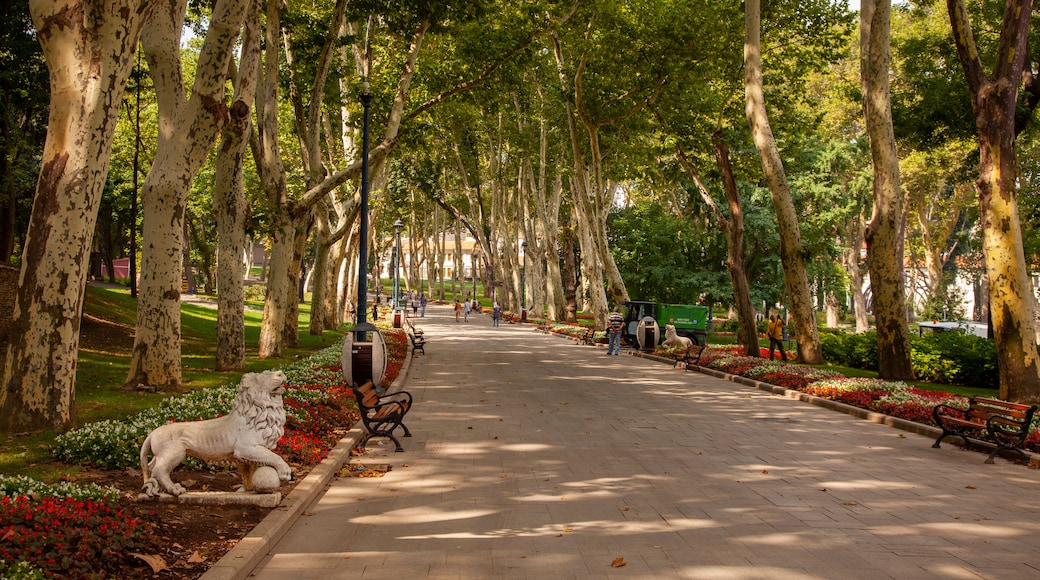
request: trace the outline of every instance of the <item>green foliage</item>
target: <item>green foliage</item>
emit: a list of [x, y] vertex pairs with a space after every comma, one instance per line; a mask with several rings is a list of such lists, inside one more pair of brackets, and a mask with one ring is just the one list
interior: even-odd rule
[[266, 294], [266, 284], [252, 284], [244, 286], [243, 291], [243, 297], [246, 302], [261, 302], [265, 300]]
[[933, 382], [971, 385], [992, 388], [999, 388], [999, 376], [995, 341], [957, 331], [947, 332], [926, 334], [921, 336], [911, 336], [911, 357], [915, 374], [919, 379]]
[[634, 299], [673, 303], [696, 303], [707, 290], [723, 293], [730, 288], [728, 277], [722, 264], [725, 259], [725, 248], [720, 245], [718, 240], [696, 230], [667, 212], [660, 204], [642, 203], [613, 211], [608, 219], [608, 232], [612, 252], [629, 288], [638, 288], [638, 295], [632, 295]]
[[842, 333], [828, 333], [820, 335], [822, 353], [825, 360], [833, 364], [868, 370], [877, 370], [877, 344], [876, 331], [872, 330], [862, 334]]
[[716, 323], [715, 328], [716, 332], [723, 332], [736, 333], [739, 328], [739, 318], [733, 316], [732, 318], [726, 319], [719, 323]]

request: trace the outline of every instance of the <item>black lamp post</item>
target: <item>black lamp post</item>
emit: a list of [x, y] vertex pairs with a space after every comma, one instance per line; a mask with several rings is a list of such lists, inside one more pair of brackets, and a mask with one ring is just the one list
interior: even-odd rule
[[526, 314], [526, 281], [525, 277], [526, 271], [526, 256], [528, 244], [525, 240], [521, 245], [523, 253], [523, 260], [521, 282], [522, 290], [521, 305], [521, 322], [526, 322], [527, 317]]
[[400, 301], [400, 294], [399, 277], [401, 266], [401, 235], [404, 225], [400, 219], [397, 219], [393, 225], [396, 233], [396, 261], [394, 273], [393, 289], [394, 301], [394, 311], [396, 314]]
[[367, 322], [367, 288], [368, 278], [367, 274], [369, 217], [368, 212], [369, 190], [369, 133], [371, 96], [368, 82], [364, 82], [361, 98], [364, 113], [363, 118], [362, 158], [361, 175], [361, 200], [359, 234], [359, 256], [357, 324], [355, 328], [355, 341], [360, 342], [367, 342], [367, 332], [376, 328]]

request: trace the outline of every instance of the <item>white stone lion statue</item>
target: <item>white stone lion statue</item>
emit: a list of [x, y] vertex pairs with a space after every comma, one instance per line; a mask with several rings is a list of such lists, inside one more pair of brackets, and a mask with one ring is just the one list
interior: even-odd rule
[[666, 324], [665, 327], [665, 339], [662, 344], [662, 346], [669, 347], [682, 347], [687, 353], [693, 347], [693, 341], [687, 337], [679, 336], [676, 331], [674, 325]]
[[[275, 470], [281, 482], [290, 481], [292, 473], [290, 466], [278, 455], [272, 451], [283, 434], [286, 417], [281, 395], [284, 391], [285, 375], [280, 371], [265, 371], [261, 373], [248, 373], [243, 376], [230, 413], [226, 416], [203, 421], [170, 423], [153, 429], [141, 446], [140, 457], [143, 480], [142, 497], [157, 497], [165, 493], [179, 496], [185, 491], [184, 487], [171, 480], [170, 473], [189, 455], [210, 462], [238, 462], [244, 487], [248, 492], [253, 490], [252, 475], [259, 467], [270, 466]], [[149, 463], [148, 456], [150, 451], [154, 456]]]

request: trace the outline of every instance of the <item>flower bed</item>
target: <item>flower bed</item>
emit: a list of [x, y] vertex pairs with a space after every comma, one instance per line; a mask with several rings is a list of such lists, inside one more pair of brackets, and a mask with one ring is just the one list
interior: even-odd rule
[[[579, 339], [590, 326], [574, 323], [549, 322], [549, 331], [557, 334], [561, 334], [574, 339]], [[605, 342], [607, 339], [605, 331], [596, 331], [593, 336], [593, 342]]]
[[156, 523], [128, 515], [119, 505], [119, 490], [94, 486], [80, 486], [66, 483], [50, 486], [21, 476], [13, 477], [0, 476], [0, 578], [105, 577], [117, 572], [119, 564], [133, 552], [146, 551], [151, 544]]
[[[931, 410], [939, 403], [966, 410], [969, 398], [938, 391], [932, 391], [910, 386], [903, 382], [864, 378], [848, 378], [836, 372], [807, 366], [743, 356], [743, 347], [728, 346], [724, 347], [709, 347], [700, 357], [701, 366], [779, 386], [891, 416], [936, 427]], [[1033, 420], [1032, 430], [1023, 447], [1031, 451], [1040, 452], [1040, 416]], [[675, 359], [674, 349], [658, 348], [657, 354]]]

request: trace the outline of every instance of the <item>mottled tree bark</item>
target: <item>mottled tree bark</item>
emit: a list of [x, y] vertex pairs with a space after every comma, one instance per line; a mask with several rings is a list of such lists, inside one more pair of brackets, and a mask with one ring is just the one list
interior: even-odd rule
[[251, 117], [260, 60], [260, 6], [254, 1], [244, 27], [241, 58], [231, 111], [231, 120], [217, 154], [213, 201], [218, 233], [218, 311], [216, 335], [217, 340], [215, 369], [219, 371], [241, 371], [245, 365], [244, 281], [242, 264], [239, 258], [245, 251], [246, 239], [245, 226], [249, 211], [245, 192], [242, 168], [252, 128]]
[[218, 134], [231, 121], [224, 95], [230, 61], [248, 6], [247, 0], [217, 0], [196, 69], [194, 84], [187, 99], [180, 58], [180, 43], [186, 0], [180, 0], [170, 11], [157, 11], [141, 40], [156, 90], [159, 115], [156, 155], [142, 190], [142, 226], [143, 236], [138, 311], [134, 346], [125, 388], [147, 387], [174, 392], [181, 389], [180, 325], [181, 257], [185, 208], [190, 185], [209, 153]]
[[746, 20], [745, 65], [746, 113], [756, 147], [760, 155], [764, 175], [771, 193], [779, 230], [779, 247], [784, 273], [784, 285], [791, 312], [799, 361], [810, 364], [823, 364], [814, 307], [809, 290], [808, 279], [804, 263], [804, 254], [797, 217], [783, 165], [771, 129], [766, 110], [761, 69], [760, 40], [760, 0], [747, 0], [745, 7]]
[[904, 241], [905, 219], [889, 94], [890, 51], [889, 46], [890, 0], [864, 0], [861, 4], [861, 69], [865, 123], [870, 142], [874, 172], [874, 191], [873, 214], [865, 232], [868, 254], [868, 265], [877, 331], [879, 377], [897, 380], [913, 379], [905, 305]]
[[41, 160], [41, 170], [21, 259], [22, 264], [0, 394], [0, 429], [7, 431], [28, 431], [71, 428], [75, 423], [74, 390], [84, 289], [89, 265], [89, 253], [102, 191], [108, 171], [115, 123], [143, 24], [161, 3], [156, 1], [114, 0], [89, 0], [62, 2], [30, 0], [30, 9], [49, 72], [51, 97], [47, 136]]
[[990, 75], [984, 71], [963, 0], [947, 0], [955, 41], [970, 91], [980, 149], [979, 177], [976, 182], [982, 226], [982, 238], [989, 288], [991, 327], [996, 340], [1000, 375], [1000, 397], [1007, 400], [1031, 403], [1040, 401], [1040, 378], [1034, 334], [1034, 303], [1024, 251], [1017, 201], [1015, 133], [1015, 114], [1024, 66], [1032, 5], [1031, 0], [1007, 0], [994, 70]]

